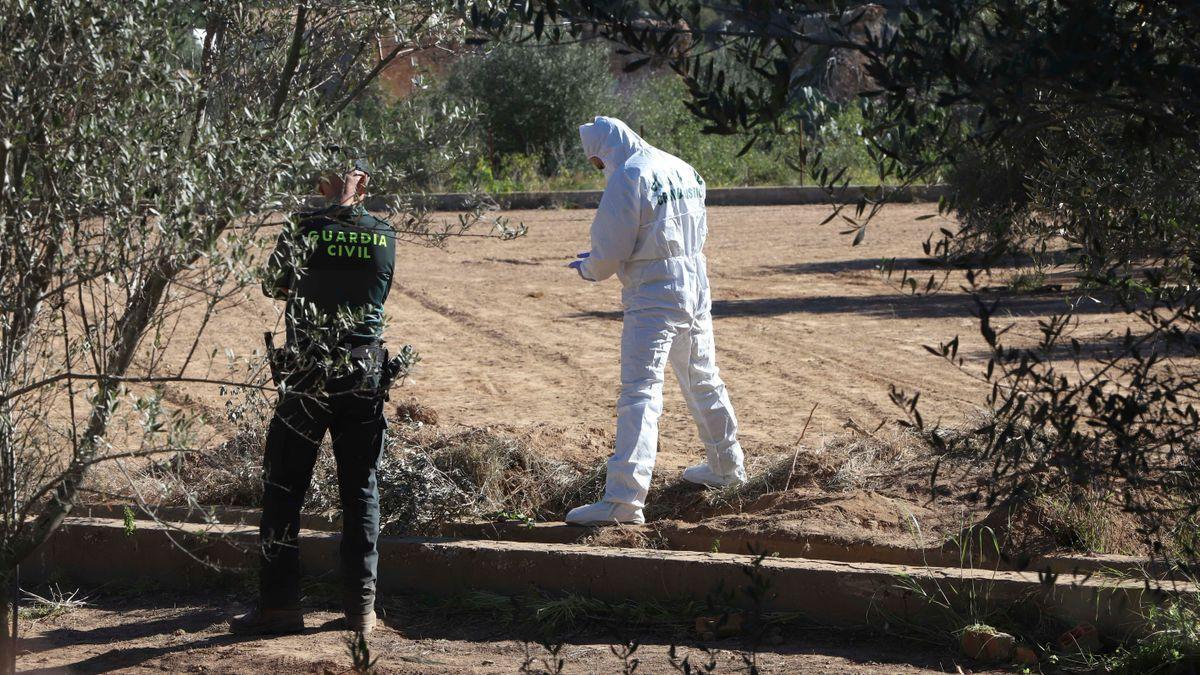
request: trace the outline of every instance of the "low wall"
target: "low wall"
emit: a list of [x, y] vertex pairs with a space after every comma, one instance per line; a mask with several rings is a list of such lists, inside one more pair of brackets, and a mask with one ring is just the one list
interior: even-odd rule
[[[958, 567], [963, 553], [950, 545], [923, 548], [846, 540], [829, 535], [809, 533], [783, 538], [777, 536], [715, 530], [705, 525], [672, 522], [624, 526], [629, 530], [663, 542], [668, 550], [704, 552], [713, 551], [714, 541], [718, 541], [721, 551], [733, 553], [768, 552], [771, 556], [849, 562], [883, 563], [921, 567]], [[1159, 580], [1186, 580], [1187, 576], [1170, 564], [1141, 557], [1105, 554], [1059, 553], [1019, 560], [997, 559], [989, 546], [971, 554], [976, 567], [996, 570], [1059, 574], [1114, 574], [1137, 578], [1148, 574]], [[595, 535], [595, 529], [558, 522], [531, 523], [460, 522], [448, 524], [442, 532], [453, 538], [472, 540], [492, 540], [552, 544], [577, 544]], [[252, 529], [257, 527], [260, 510], [247, 508], [211, 506], [194, 508], [162, 507], [154, 513], [158, 520], [181, 523], [239, 525]], [[340, 531], [340, 519], [302, 513], [301, 528], [320, 531]], [[80, 508], [80, 515], [99, 519], [122, 519], [123, 506], [92, 506]], [[149, 514], [137, 513], [136, 518], [153, 520]]]
[[[1145, 587], [1142, 582], [1077, 575], [1041, 576], [1029, 573], [767, 557], [759, 568], [759, 578], [770, 584], [770, 611], [796, 612], [819, 624], [851, 626], [895, 618], [918, 621], [939, 619], [939, 612], [923, 595], [1007, 605], [1024, 604], [1068, 623], [1092, 622], [1103, 630], [1125, 632], [1138, 624], [1145, 603], [1159, 602], [1171, 592]], [[532, 592], [573, 593], [610, 600], [633, 598], [648, 600], [702, 599], [716, 590], [735, 591], [746, 586], [751, 556], [721, 553], [620, 549], [580, 545], [436, 538], [381, 538], [380, 590], [441, 594], [478, 590], [509, 594]], [[59, 579], [92, 586], [115, 582], [144, 583], [181, 588], [201, 588], [210, 581], [213, 567], [253, 569], [258, 542], [254, 528], [243, 525], [164, 524], [138, 520], [130, 530], [116, 519], [69, 518], [61, 530], [22, 566], [22, 584]], [[307, 574], [323, 574], [337, 571], [339, 537], [335, 533], [304, 530], [301, 534], [302, 560]], [[1176, 591], [1196, 592], [1193, 586], [1180, 583]]]

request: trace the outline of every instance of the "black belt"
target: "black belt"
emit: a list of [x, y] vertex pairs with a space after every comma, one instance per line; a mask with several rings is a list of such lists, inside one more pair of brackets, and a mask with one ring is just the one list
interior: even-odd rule
[[[391, 383], [405, 370], [405, 360], [402, 355], [390, 356], [382, 340], [376, 337], [366, 338], [354, 337], [340, 342], [339, 347], [349, 350], [352, 359], [361, 358], [370, 361], [372, 368], [380, 367], [380, 391], [386, 401]], [[268, 351], [268, 359], [273, 381], [278, 387], [289, 374], [288, 361], [289, 353], [286, 348], [274, 348], [272, 334], [268, 331], [264, 335]], [[377, 359], [369, 356], [366, 352], [377, 349], [383, 352]]]

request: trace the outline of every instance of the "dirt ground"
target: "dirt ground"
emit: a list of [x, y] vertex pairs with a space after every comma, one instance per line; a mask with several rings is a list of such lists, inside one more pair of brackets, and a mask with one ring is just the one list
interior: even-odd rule
[[[881, 282], [873, 268], [882, 256], [910, 255], [931, 224], [912, 220], [933, 206], [889, 209], [872, 239], [855, 251], [833, 226], [817, 227], [827, 207], [714, 208], [710, 212], [709, 256], [719, 363], [739, 417], [743, 444], [751, 457], [759, 447], [796, 441], [812, 405], [817, 404], [809, 439], [837, 431], [849, 418], [868, 428], [896, 415], [886, 397], [888, 382], [933, 390], [930, 404], [960, 415], [979, 399], [979, 390], [966, 378], [934, 364], [917, 341], [962, 329], [947, 327], [943, 312], [911, 307]], [[396, 340], [411, 342], [426, 356], [410, 394], [465, 424], [508, 422], [519, 424], [568, 420], [591, 427], [612, 428], [617, 394], [620, 322], [619, 282], [585, 283], [564, 266], [578, 250], [587, 250], [591, 210], [513, 213], [531, 228], [528, 237], [514, 242], [456, 243], [448, 254], [403, 252], [393, 303]], [[659, 461], [663, 470], [677, 470], [702, 456], [693, 426], [674, 381], [667, 382]]]
[[[958, 497], [972, 494], [974, 485], [952, 484], [951, 500], [929, 503], [928, 464], [910, 453], [886, 458], [880, 471], [871, 453], [853, 449], [849, 457], [874, 479], [830, 490], [849, 455], [828, 449], [850, 436], [873, 443], [876, 429], [903, 416], [888, 396], [891, 385], [920, 393], [924, 419], [957, 425], [977, 414], [990, 387], [979, 379], [986, 348], [958, 271], [940, 293], [927, 297], [908, 296], [879, 272], [885, 258], [923, 279], [938, 272], [922, 254], [921, 244], [938, 229], [955, 225], [937, 214], [935, 203], [886, 206], [857, 248], [836, 222], [822, 225], [830, 206], [718, 207], [710, 209], [709, 257], [718, 361], [739, 418], [741, 439], [752, 476], [803, 450], [790, 494], [771, 496], [736, 513], [696, 513], [712, 526], [787, 535], [816, 534], [926, 546], [980, 515]], [[388, 303], [387, 340], [394, 346], [412, 344], [423, 357], [410, 381], [393, 392], [393, 403], [417, 402], [436, 412], [439, 430], [492, 427], [529, 439], [556, 458], [593, 466], [611, 451], [618, 385], [621, 315], [619, 282], [587, 283], [564, 265], [588, 245], [591, 210], [535, 210], [504, 213], [513, 222], [528, 225], [529, 235], [512, 241], [478, 238], [453, 239], [445, 250], [406, 245], [398, 249], [397, 274]], [[252, 359], [264, 329], [281, 329], [280, 305], [251, 290], [216, 312], [195, 353], [217, 355], [212, 361], [194, 360], [187, 373], [196, 377], [220, 375], [222, 360]], [[668, 374], [656, 480], [662, 486], [704, 455], [673, 377]], [[1013, 294], [989, 293], [1001, 302], [992, 324], [1015, 324], [1004, 336], [1009, 343], [1034, 343], [1039, 319], [1065, 308], [1072, 296], [1061, 292]], [[226, 398], [212, 386], [172, 385], [165, 392], [174, 404], [207, 410], [219, 438]], [[1082, 338], [1124, 329], [1124, 317], [1101, 312], [1099, 303], [1083, 302], [1073, 334]], [[924, 346], [950, 340], [959, 335], [966, 373], [927, 352]], [[1018, 270], [999, 270], [983, 283], [998, 290]], [[181, 334], [198, 327], [198, 318], [180, 315]], [[163, 361], [167, 367], [184, 356], [175, 348]], [[802, 443], [798, 443], [810, 412], [814, 415]], [[893, 424], [878, 431], [880, 438], [895, 433]], [[690, 518], [663, 512], [657, 517]]]
[[[876, 220], [862, 245], [853, 248], [836, 224], [820, 225], [829, 207], [712, 208], [708, 246], [719, 363], [737, 411], [752, 476], [793, 454], [810, 411], [816, 406], [790, 490], [771, 492], [735, 510], [697, 511], [697, 520], [718, 530], [840, 534], [852, 539], [894, 541], [916, 521], [929, 532], [952, 527], [957, 507], [929, 507], [920, 458], [873, 447], [870, 431], [900, 415], [889, 399], [889, 384], [921, 392], [925, 417], [955, 425], [982, 406], [989, 387], [927, 353], [922, 346], [961, 335], [963, 356], [980, 356], [984, 347], [966, 294], [953, 289], [930, 298], [910, 298], [882, 279], [876, 267], [885, 258], [927, 273], [920, 243], [945, 222], [931, 204], [890, 206]], [[586, 284], [564, 265], [587, 246], [591, 210], [547, 210], [506, 213], [531, 228], [527, 237], [509, 242], [481, 239], [454, 240], [446, 251], [404, 246], [398, 253], [398, 274], [388, 303], [390, 344], [413, 344], [424, 360], [393, 402], [417, 401], [437, 412], [439, 430], [487, 426], [542, 438], [536, 446], [561, 459], [592, 465], [610, 452], [618, 380], [618, 343], [621, 325], [618, 282]], [[227, 637], [224, 621], [242, 608], [235, 598], [142, 595], [95, 597], [88, 607], [27, 623], [20, 668], [34, 672], [98, 672], [152, 670], [175, 672], [346, 672], [349, 662], [342, 632], [330, 627], [270, 641]], [[396, 610], [372, 642], [384, 672], [515, 672], [525, 659], [525, 643], [511, 631]], [[798, 630], [760, 656], [763, 673], [956, 673], [955, 650], [839, 632]], [[223, 361], [235, 362], [261, 349], [262, 330], [281, 327], [280, 306], [251, 291], [217, 312], [195, 352], [216, 357], [192, 362], [187, 375], [220, 375]], [[658, 489], [703, 454], [675, 383], [669, 381], [661, 428]], [[1034, 340], [1038, 319], [1065, 306], [1061, 293], [1009, 296], [1000, 314], [1015, 323], [1010, 340]], [[607, 636], [580, 635], [564, 649], [568, 672], [616, 672]], [[216, 387], [173, 385], [163, 390], [171, 404], [206, 410], [219, 438], [226, 399]], [[886, 465], [872, 480], [830, 489], [849, 460]], [[1096, 335], [1121, 327], [1119, 316], [1084, 311], [1076, 335]], [[640, 651], [643, 673], [668, 672], [665, 644], [649, 641]], [[721, 644], [719, 673], [732, 671], [739, 662], [735, 644]], [[199, 328], [199, 319], [184, 312], [178, 319], [182, 333]], [[318, 610], [309, 623], [319, 627], [337, 617]], [[181, 364], [185, 355], [170, 351], [163, 367]], [[694, 499], [651, 491], [653, 499]]]
[[[961, 420], [982, 404], [988, 387], [927, 353], [923, 347], [961, 335], [963, 356], [981, 355], [984, 344], [971, 313], [972, 301], [951, 282], [948, 291], [926, 299], [906, 296], [882, 278], [877, 268], [883, 258], [896, 258], [896, 267], [928, 273], [920, 245], [936, 228], [953, 225], [941, 217], [916, 220], [937, 212], [934, 204], [891, 205], [878, 216], [862, 244], [854, 248], [836, 223], [818, 225], [829, 214], [828, 206], [718, 207], [710, 209], [709, 259], [719, 364], [739, 417], [742, 441], [750, 460], [795, 443], [813, 406], [817, 407], [805, 440], [808, 446], [854, 425], [868, 430], [901, 416], [889, 399], [889, 384], [921, 392], [926, 419]], [[407, 387], [393, 393], [395, 401], [412, 397], [436, 410], [443, 424], [524, 426], [545, 423], [604, 433], [614, 429], [621, 319], [618, 280], [587, 284], [564, 265], [588, 245], [591, 210], [510, 211], [504, 215], [529, 227], [528, 236], [515, 240], [457, 239], [445, 251], [408, 245], [398, 250], [397, 275], [388, 304], [387, 338], [392, 345], [413, 344], [423, 358]], [[188, 374], [213, 375], [227, 354], [245, 356], [260, 348], [262, 330], [280, 326], [281, 306], [251, 291], [215, 315], [196, 354], [217, 354], [214, 361], [195, 360]], [[703, 456], [693, 425], [669, 375], [658, 458], [661, 471], [676, 471]], [[999, 314], [1018, 324], [1008, 338], [1034, 337], [1037, 319], [1066, 305], [1064, 295], [1040, 294], [1007, 298]], [[172, 391], [179, 403], [209, 406], [218, 420], [224, 400], [214, 387], [178, 386]], [[1115, 316], [1085, 312], [1079, 334], [1094, 334], [1115, 327]], [[562, 457], [592, 462], [605, 454], [600, 448], [561, 447]], [[187, 333], [189, 317], [183, 316], [180, 331]]]
[[[93, 597], [90, 606], [25, 624], [17, 670], [28, 673], [188, 672], [193, 673], [348, 673], [352, 662], [345, 642], [347, 634], [337, 629], [338, 613], [314, 610], [307, 615], [308, 630], [302, 634], [269, 638], [247, 638], [228, 635], [227, 618], [243, 610], [233, 597], [142, 594]], [[535, 657], [534, 668], [542, 668], [541, 659], [550, 659], [543, 646], [526, 642], [519, 630], [443, 618], [424, 611], [406, 611], [400, 604], [396, 605], [370, 640], [372, 658], [378, 657], [378, 673], [415, 674], [438, 673], [506, 674], [518, 672], [528, 655]], [[969, 673], [970, 663], [948, 648], [937, 648], [857, 633], [799, 629], [782, 636], [784, 645], [764, 648], [758, 655], [758, 665], [762, 673], [860, 674], [889, 673], [904, 674], [955, 672], [958, 663]], [[582, 634], [569, 638], [559, 654], [566, 662], [563, 673], [620, 673], [622, 663], [609, 649], [616, 636]], [[668, 663], [669, 640], [645, 637], [635, 656], [641, 660], [637, 673], [675, 673]], [[717, 659], [717, 673], [740, 672], [744, 665], [738, 640], [731, 639], [708, 644]], [[676, 651], [679, 660], [691, 654], [693, 666], [710, 658], [695, 644], [681, 644]]]

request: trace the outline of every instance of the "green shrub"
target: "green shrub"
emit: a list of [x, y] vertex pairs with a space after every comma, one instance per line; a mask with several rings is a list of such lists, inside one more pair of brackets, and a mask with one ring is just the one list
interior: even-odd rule
[[621, 117], [648, 142], [691, 163], [711, 186], [779, 185], [803, 184], [805, 176], [784, 160], [800, 141], [799, 129], [804, 127], [808, 148], [822, 152], [822, 165], [835, 172], [845, 166], [855, 182], [874, 182], [874, 165], [861, 138], [862, 115], [857, 105], [840, 106], [828, 101], [798, 103], [797, 123], [763, 140], [739, 157], [748, 137], [703, 134], [703, 124], [686, 108], [687, 92], [682, 79], [670, 72], [647, 73], [619, 93], [617, 80], [610, 70], [606, 49], [593, 43], [553, 46], [506, 45], [460, 60], [441, 81], [431, 80], [409, 97], [398, 101], [376, 88], [364, 95], [340, 121], [336, 136], [343, 143], [361, 148], [383, 169], [373, 191], [478, 190], [491, 193], [532, 190], [600, 189], [604, 184], [603, 174], [590, 167], [580, 148], [577, 126], [600, 114]]
[[516, 155], [535, 156], [540, 162], [539, 170], [542, 175], [551, 175], [562, 169], [581, 168], [586, 160], [579, 152], [577, 126], [598, 114], [611, 114], [615, 103], [615, 81], [609, 69], [606, 51], [600, 45], [580, 44], [553, 46], [520, 44], [497, 46], [487, 53], [466, 58], [456, 64], [446, 81], [447, 90], [456, 100], [477, 110], [479, 122], [477, 132], [494, 170], [500, 169], [505, 157]]
[[670, 73], [646, 77], [624, 103], [625, 121], [651, 144], [692, 164], [711, 186], [738, 186], [742, 185], [795, 184], [802, 177], [787, 166], [778, 150], [755, 148], [741, 157], [737, 155], [747, 141], [746, 137], [708, 134], [702, 132], [703, 124], [692, 115], [684, 105], [688, 94], [682, 80]]
[[471, 104], [453, 100], [442, 85], [436, 82], [402, 100], [396, 100], [376, 86], [367, 91], [338, 122], [336, 137], [339, 142], [360, 149], [381, 169], [372, 181], [372, 191], [378, 194], [442, 189], [455, 182], [455, 177], [462, 174], [464, 166], [473, 166], [481, 148], [476, 135], [476, 111]]
[[791, 185], [805, 183], [805, 174], [790, 166], [786, 158], [794, 153], [797, 144], [804, 142], [813, 158], [820, 152], [820, 165], [835, 173], [845, 167], [852, 183], [873, 183], [877, 181], [875, 164], [862, 137], [863, 113], [855, 104], [839, 105], [822, 99], [819, 110], [797, 110], [795, 124], [781, 126], [777, 133], [764, 137], [743, 155], [739, 154], [749, 139], [745, 136], [707, 134], [703, 132], [704, 125], [685, 106], [687, 91], [682, 79], [671, 74], [661, 74], [645, 79], [625, 104], [626, 121], [650, 143], [687, 161], [699, 171], [711, 186]]
[[869, 154], [867, 141], [863, 136], [864, 115], [861, 108], [854, 103], [833, 107], [817, 127], [810, 142], [810, 148], [821, 153], [820, 168], [827, 168], [832, 176], [844, 168], [851, 183], [862, 184], [875, 184], [880, 182], [877, 172], [875, 160]]
[[1049, 662], [1063, 672], [1101, 672], [1115, 675], [1174, 674], [1195, 673], [1200, 665], [1200, 612], [1197, 594], [1193, 592], [1183, 592], [1160, 604], [1149, 605], [1143, 615], [1145, 629], [1142, 634], [1119, 645], [1113, 653], [1093, 654], [1080, 651], [1049, 656]]

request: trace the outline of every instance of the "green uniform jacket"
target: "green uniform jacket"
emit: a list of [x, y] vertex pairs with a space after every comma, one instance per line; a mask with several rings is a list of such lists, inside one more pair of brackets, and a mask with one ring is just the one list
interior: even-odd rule
[[318, 343], [331, 346], [350, 342], [359, 343], [382, 339], [383, 309], [394, 276], [396, 236], [390, 224], [372, 216], [361, 207], [332, 206], [319, 210], [294, 214], [293, 225], [285, 228], [269, 261], [262, 291], [269, 297], [287, 301], [286, 322], [288, 343], [297, 346]]

